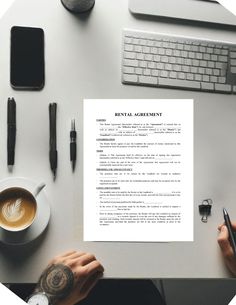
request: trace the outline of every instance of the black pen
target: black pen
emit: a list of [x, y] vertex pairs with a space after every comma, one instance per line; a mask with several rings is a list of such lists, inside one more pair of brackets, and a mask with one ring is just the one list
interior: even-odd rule
[[50, 103], [49, 106], [49, 112], [50, 130], [50, 146], [49, 157], [51, 169], [53, 173], [54, 179], [54, 181], [56, 177], [57, 163], [57, 145], [56, 126], [56, 120], [57, 104], [55, 103]]
[[229, 234], [229, 240], [231, 244], [232, 250], [233, 248], [234, 255], [236, 258], [236, 246], [234, 234], [234, 230], [233, 230], [229, 215], [226, 210], [227, 209], [223, 208], [223, 213], [226, 227], [227, 227]]
[[75, 120], [72, 120], [71, 123], [70, 140], [70, 159], [72, 166], [73, 173], [75, 169], [76, 159], [76, 154], [77, 148], [76, 141], [77, 135], [75, 127]]
[[12, 171], [15, 159], [15, 151], [16, 131], [16, 103], [14, 99], [15, 98], [8, 98], [7, 118], [7, 127], [8, 125], [7, 134], [7, 162], [9, 170], [10, 171]]

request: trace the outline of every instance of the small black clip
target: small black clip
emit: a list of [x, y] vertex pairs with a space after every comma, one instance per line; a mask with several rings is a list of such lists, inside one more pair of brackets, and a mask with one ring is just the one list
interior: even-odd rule
[[212, 199], [206, 199], [204, 200], [203, 200], [201, 205], [199, 205], [199, 212], [202, 216], [201, 221], [205, 223], [207, 222], [208, 218], [208, 217], [211, 213], [211, 210], [213, 202]]

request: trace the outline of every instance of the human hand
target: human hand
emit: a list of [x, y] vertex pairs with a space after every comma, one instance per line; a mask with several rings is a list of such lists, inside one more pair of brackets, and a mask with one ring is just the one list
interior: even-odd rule
[[[226, 264], [228, 268], [235, 277], [236, 275], [236, 258], [235, 258], [233, 250], [229, 241], [229, 233], [227, 228], [224, 224], [220, 226], [219, 225], [218, 229], [220, 232], [218, 238], [218, 243], [220, 247]], [[236, 223], [231, 223], [232, 225], [233, 230], [236, 230]]]
[[49, 296], [52, 303], [56, 305], [73, 305], [86, 298], [89, 293], [103, 274], [104, 268], [96, 259], [94, 255], [82, 252], [71, 251], [55, 257], [51, 262], [41, 276], [37, 285], [36, 291], [44, 291]]

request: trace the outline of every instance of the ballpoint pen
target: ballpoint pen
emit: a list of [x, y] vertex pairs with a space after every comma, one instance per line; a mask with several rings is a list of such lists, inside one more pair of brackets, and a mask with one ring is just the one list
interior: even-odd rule
[[72, 166], [73, 173], [75, 169], [76, 159], [76, 149], [77, 151], [76, 142], [77, 135], [75, 127], [75, 120], [72, 120], [71, 123], [70, 140], [70, 159]]
[[56, 127], [56, 120], [57, 104], [55, 103], [50, 103], [49, 106], [49, 112], [50, 130], [50, 146], [49, 157], [51, 169], [53, 173], [54, 179], [54, 181], [56, 177], [57, 163], [57, 146]]
[[7, 162], [9, 170], [12, 171], [14, 163], [15, 155], [15, 151], [16, 131], [16, 103], [14, 99], [15, 98], [8, 98], [7, 118], [8, 133], [7, 134]]
[[234, 253], [235, 258], [236, 256], [236, 245], [235, 241], [234, 230], [233, 230], [229, 215], [225, 208], [223, 208], [223, 213], [226, 227], [227, 227], [229, 234], [229, 240]]

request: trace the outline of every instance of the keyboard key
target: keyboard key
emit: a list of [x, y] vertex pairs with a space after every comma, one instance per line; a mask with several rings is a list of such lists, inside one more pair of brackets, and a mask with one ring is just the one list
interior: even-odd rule
[[203, 75], [202, 79], [204, 83], [205, 82], [209, 82], [210, 80], [210, 79], [209, 75]]
[[133, 45], [129, 44], [126, 44], [124, 48], [125, 51], [133, 51]]
[[159, 76], [159, 70], [152, 70], [151, 73], [152, 76], [157, 76], [155, 77]]
[[194, 59], [195, 57], [195, 53], [193, 52], [189, 52], [189, 53], [188, 57]]
[[157, 63], [157, 69], [163, 70], [164, 68], [164, 64], [162, 63]]
[[148, 76], [152, 75], [151, 74], [151, 70], [149, 69], [144, 69], [143, 71], [143, 75]]
[[132, 44], [132, 40], [134, 40], [130, 37], [125, 37], [124, 40], [125, 43], [128, 44]]
[[147, 62], [145, 61], [140, 61], [139, 63], [139, 67], [144, 68], [148, 67], [147, 66]]
[[174, 70], [173, 69], [173, 68], [172, 64], [165, 64], [165, 70], [170, 71]]
[[141, 68], [135, 68], [135, 73], [138, 75], [142, 75], [143, 71], [143, 69]]
[[218, 91], [227, 92], [231, 92], [231, 85], [223, 84], [215, 84], [215, 90]]
[[137, 53], [136, 58], [139, 60], [144, 60], [144, 54], [142, 53]]
[[206, 51], [206, 47], [200, 46], [199, 49], [200, 52], [205, 53]]
[[199, 67], [198, 70], [199, 75], [200, 74], [204, 74], [205, 72], [205, 68]]
[[198, 72], [198, 68], [196, 67], [190, 67], [190, 72], [193, 73], [197, 73]]
[[173, 79], [163, 78], [159, 78], [158, 81], [159, 85], [166, 86], [170, 86], [182, 88], [195, 89], [200, 89], [200, 84], [199, 82], [184, 80]]
[[177, 44], [177, 45], [176, 49], [181, 50], [183, 50], [184, 47], [183, 44]]
[[[189, 53], [185, 51], [181, 51], [181, 55], [180, 56], [184, 58], [187, 58], [188, 54]], [[175, 54], [174, 53], [174, 55], [175, 55]]]
[[204, 54], [203, 55], [203, 59], [206, 60], [210, 60], [211, 58], [210, 54], [206, 54], [208, 53]]
[[163, 77], [168, 77], [168, 72], [164, 70], [163, 70], [161, 71], [160, 72], [160, 76]]
[[123, 68], [123, 72], [129, 74], [134, 74], [135, 72], [135, 68], [133, 67], [124, 66]]
[[156, 63], [152, 61], [151, 61], [147, 63], [149, 64], [147, 66], [149, 67], [147, 68], [154, 69], [156, 68]]
[[228, 50], [226, 49], [222, 49], [221, 51], [221, 55], [225, 55], [228, 56]]
[[178, 77], [176, 78], [181, 79], [185, 79], [185, 73], [181, 72], [179, 74], [178, 72]]
[[187, 73], [186, 79], [189, 80], [194, 80], [194, 74], [190, 73]]
[[132, 52], [124, 52], [124, 58], [133, 59], [137, 58], [136, 57], [136, 53]]
[[176, 63], [176, 57], [169, 57], [169, 63], [174, 64]]
[[[217, 61], [218, 60], [218, 56], [214, 54], [212, 54], [211, 57], [211, 61]], [[220, 59], [219, 61], [221, 61]], [[220, 57], [220, 56], [219, 55], [219, 57]], [[221, 57], [222, 57], [222, 56], [221, 55]]]
[[231, 59], [230, 63], [232, 66], [236, 66], [236, 59]]
[[220, 70], [218, 69], [213, 69], [213, 75], [215, 76], [219, 76], [220, 74]]
[[226, 77], [219, 77], [218, 80], [219, 83], [226, 83]]
[[153, 55], [149, 54], [145, 54], [144, 57], [144, 59], [148, 61], [152, 61], [153, 59]]
[[165, 55], [165, 49], [159, 48], [158, 49], [158, 54], [161, 55]]
[[190, 72], [190, 67], [189, 66], [185, 66], [183, 65], [182, 67], [182, 71], [185, 72]]
[[150, 51], [151, 54], [157, 54], [157, 48], [156, 47], [152, 47]]
[[134, 51], [137, 52], [142, 52], [142, 46], [140, 45], [135, 45], [134, 47]]
[[148, 54], [150, 53], [150, 47], [146, 46], [143, 46], [143, 51], [142, 49], [143, 53]]
[[225, 64], [221, 62], [216, 62], [215, 67], [218, 69], [223, 69], [223, 68]]
[[125, 59], [124, 60], [124, 65], [127, 66], [138, 67], [138, 61], [137, 60]]
[[[221, 54], [221, 49], [217, 48], [216, 47], [213, 51], [214, 54], [219, 55]], [[224, 55], [223, 53], [222, 55]]]
[[177, 72], [172, 71], [169, 73], [169, 77], [172, 78], [177, 78]]
[[231, 67], [231, 73], [236, 74], [236, 67]]
[[161, 58], [161, 62], [164, 63], [168, 63], [168, 57], [166, 56], [162, 56]]
[[227, 62], [228, 60], [227, 56], [220, 56], [222, 55], [218, 56], [219, 61], [222, 62]]
[[171, 56], [173, 52], [171, 49], [167, 49], [166, 51], [166, 55]]
[[211, 75], [213, 74], [213, 69], [209, 68], [206, 68], [205, 71], [206, 74]]
[[133, 74], [123, 74], [123, 81], [128, 82], [134, 82], [134, 83], [138, 82], [138, 76]]
[[179, 72], [181, 71], [181, 66], [179, 65], [173, 65], [173, 70]]
[[177, 64], [182, 65], [184, 60], [184, 59], [180, 57], [176, 57], [176, 62]]
[[214, 89], [214, 84], [205, 82], [202, 82], [201, 85], [201, 89], [204, 90], [208, 90], [213, 91]]
[[[191, 66], [192, 64], [192, 60], [187, 58], [186, 57], [183, 61], [184, 66], [185, 65], [187, 65]], [[198, 61], [197, 59], [196, 61]]]
[[218, 77], [214, 76], [210, 76], [210, 81], [213, 83], [217, 83], [218, 81]]
[[236, 52], [230, 52], [230, 57], [234, 59], [236, 59]]
[[212, 61], [208, 61], [207, 63], [207, 67], [211, 68], [215, 68], [215, 63]]
[[203, 59], [203, 54], [198, 52], [196, 54], [196, 59], [200, 59], [199, 60]]
[[212, 47], [208, 47], [206, 51], [207, 53], [212, 54], [213, 52], [213, 48]]
[[197, 81], [201, 81], [202, 79], [202, 75], [200, 74], [195, 74], [194, 79]]
[[148, 76], [139, 76], [139, 83], [144, 84], [157, 85], [157, 79], [156, 77]]

